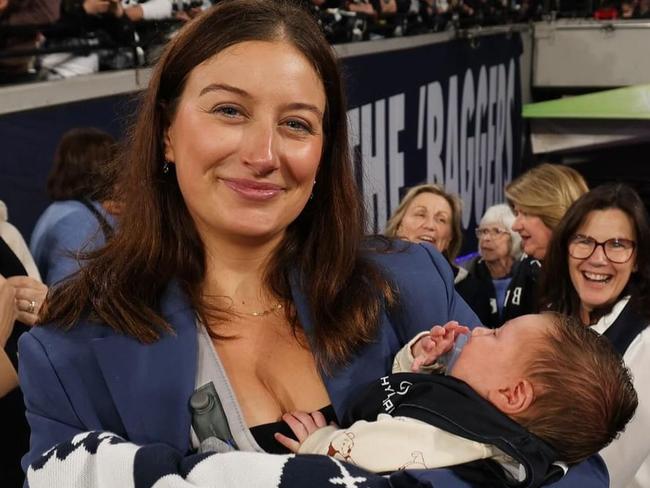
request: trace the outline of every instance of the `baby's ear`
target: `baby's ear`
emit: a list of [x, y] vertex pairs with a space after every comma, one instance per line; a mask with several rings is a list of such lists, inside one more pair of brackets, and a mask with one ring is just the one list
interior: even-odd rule
[[502, 388], [492, 395], [490, 399], [499, 410], [508, 415], [513, 415], [520, 414], [526, 411], [534, 400], [534, 389], [531, 382], [522, 378], [512, 384]]

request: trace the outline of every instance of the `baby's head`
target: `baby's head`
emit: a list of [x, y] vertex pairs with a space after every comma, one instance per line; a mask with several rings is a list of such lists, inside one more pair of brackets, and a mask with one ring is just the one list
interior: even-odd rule
[[576, 463], [597, 452], [611, 442], [623, 429], [634, 413], [638, 402], [629, 372], [608, 340], [573, 319], [563, 315], [549, 312], [541, 314], [521, 316], [508, 322], [499, 329], [475, 328], [450, 374], [464, 381], [503, 412], [554, 447], [558, 452], [562, 461]]

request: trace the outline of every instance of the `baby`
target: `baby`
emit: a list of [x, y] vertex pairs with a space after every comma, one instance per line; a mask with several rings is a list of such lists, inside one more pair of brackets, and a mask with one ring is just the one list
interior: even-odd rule
[[[420, 371], [422, 367], [440, 369], [436, 362], [440, 356], [451, 349], [458, 334], [469, 333], [469, 339], [447, 375], [395, 374], [382, 378], [348, 413], [344, 420], [345, 430], [326, 423], [321, 413], [296, 412], [283, 415], [298, 441], [276, 433], [276, 440], [292, 451], [300, 453], [328, 454], [376, 472], [388, 472], [401, 469], [442, 467], [491, 458], [497, 461], [513, 478], [521, 480], [520, 467], [508, 449], [513, 442], [500, 443], [489, 440], [510, 436], [522, 445], [513, 452], [530, 450], [534, 459], [539, 452], [547, 452], [547, 466], [558, 459], [566, 463], [577, 463], [602, 449], [622, 431], [636, 409], [637, 397], [628, 371], [608, 341], [569, 317], [553, 313], [517, 317], [497, 329], [476, 328], [472, 330], [453, 322], [432, 329], [417, 336], [396, 355], [392, 373]], [[486, 434], [473, 435], [482, 429]], [[372, 402], [380, 405], [372, 409]]]

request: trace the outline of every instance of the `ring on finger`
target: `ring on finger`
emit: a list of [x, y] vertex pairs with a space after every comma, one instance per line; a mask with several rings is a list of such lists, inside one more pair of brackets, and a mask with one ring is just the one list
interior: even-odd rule
[[28, 313], [32, 314], [35, 312], [36, 306], [36, 301], [30, 299], [29, 304], [26, 310]]

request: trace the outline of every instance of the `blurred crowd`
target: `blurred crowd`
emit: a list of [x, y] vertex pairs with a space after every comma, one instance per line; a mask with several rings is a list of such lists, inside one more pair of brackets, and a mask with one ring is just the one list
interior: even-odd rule
[[[0, 85], [26, 81], [58, 79], [105, 70], [124, 69], [152, 64], [161, 47], [180, 26], [220, 0], [0, 0]], [[553, 15], [585, 16], [592, 16], [597, 19], [650, 18], [650, 0], [625, 0], [599, 3], [593, 13], [587, 9], [577, 9], [575, 4], [566, 10], [567, 4], [540, 0], [295, 0], [306, 4], [316, 15], [329, 41], [333, 43], [343, 43], [477, 26], [487, 26], [540, 20], [553, 11]]]
[[[130, 68], [152, 64], [161, 48], [180, 26], [220, 0], [0, 0], [0, 85], [26, 81], [60, 79], [99, 71]], [[304, 3], [314, 12], [330, 43], [345, 43], [380, 38], [442, 31], [454, 28], [522, 22], [542, 17], [543, 3], [537, 0], [296, 0]]]

